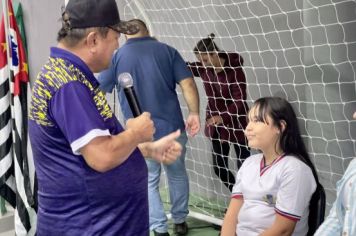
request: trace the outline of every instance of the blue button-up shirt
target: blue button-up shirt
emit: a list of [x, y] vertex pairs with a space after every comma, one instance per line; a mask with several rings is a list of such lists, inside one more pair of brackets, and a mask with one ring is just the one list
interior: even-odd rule
[[345, 236], [355, 236], [356, 234], [356, 173], [356, 158], [350, 164], [341, 180], [338, 181], [337, 186], [337, 197], [334, 203], [329, 215], [322, 224], [314, 235], [315, 236], [336, 236], [340, 235]]

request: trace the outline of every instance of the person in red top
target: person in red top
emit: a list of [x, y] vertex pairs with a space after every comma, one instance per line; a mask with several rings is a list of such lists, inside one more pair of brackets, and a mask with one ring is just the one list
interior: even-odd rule
[[219, 177], [227, 188], [231, 191], [235, 182], [234, 176], [228, 166], [228, 158], [231, 142], [234, 146], [238, 158], [237, 163], [238, 169], [244, 161], [250, 154], [243, 130], [246, 129], [248, 108], [246, 101], [246, 79], [242, 68], [243, 64], [243, 59], [238, 53], [221, 51], [214, 42], [215, 34], [210, 34], [207, 38], [201, 39], [194, 48], [194, 52], [199, 62], [187, 63], [195, 77], [201, 77], [203, 82], [208, 101], [206, 109], [206, 116], [205, 135], [211, 139], [213, 152], [213, 165], [215, 174]]

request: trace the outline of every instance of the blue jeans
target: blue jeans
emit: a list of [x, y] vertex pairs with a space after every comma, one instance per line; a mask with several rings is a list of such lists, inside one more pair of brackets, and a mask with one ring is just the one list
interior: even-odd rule
[[[189, 188], [189, 181], [185, 166], [185, 159], [187, 136], [184, 131], [177, 140], [183, 147], [181, 156], [173, 163], [169, 165], [163, 165], [167, 176], [170, 196], [172, 220], [176, 224], [183, 223], [188, 214]], [[161, 164], [155, 161], [146, 159], [146, 161], [148, 168], [148, 186], [149, 208], [149, 218], [150, 230], [154, 230], [157, 232], [163, 233], [168, 231], [167, 218], [159, 191], [159, 185], [161, 170]]]

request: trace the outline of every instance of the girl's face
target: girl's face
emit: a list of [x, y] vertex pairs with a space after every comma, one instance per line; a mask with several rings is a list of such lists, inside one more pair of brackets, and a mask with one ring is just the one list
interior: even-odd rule
[[254, 105], [249, 112], [248, 117], [249, 121], [245, 131], [245, 134], [248, 140], [248, 146], [254, 149], [262, 150], [260, 151], [265, 152], [271, 150], [275, 150], [280, 147], [279, 142], [280, 131], [277, 126], [273, 122], [273, 121], [269, 115], [266, 116], [266, 120], [262, 121], [258, 118], [259, 108]]
[[197, 58], [203, 65], [204, 66], [217, 66], [217, 63], [218, 57], [217, 53], [198, 53], [196, 54], [195, 54]]

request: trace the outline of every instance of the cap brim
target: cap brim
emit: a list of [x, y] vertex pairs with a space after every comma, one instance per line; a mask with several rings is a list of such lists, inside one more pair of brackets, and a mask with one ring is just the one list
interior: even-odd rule
[[139, 32], [139, 27], [135, 24], [129, 23], [126, 21], [120, 21], [116, 26], [116, 27], [118, 30], [120, 32], [124, 34], [131, 35], [135, 34]]

